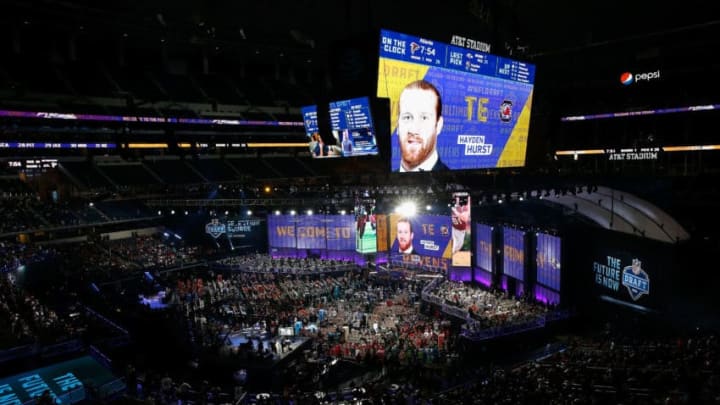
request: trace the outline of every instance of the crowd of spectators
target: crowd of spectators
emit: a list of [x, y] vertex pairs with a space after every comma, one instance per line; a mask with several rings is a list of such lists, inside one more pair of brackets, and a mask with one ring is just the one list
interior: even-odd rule
[[136, 235], [130, 238], [120, 239], [105, 242], [108, 250], [113, 253], [118, 255], [125, 260], [135, 263], [145, 269], [161, 269], [168, 268], [196, 263], [203, 260], [209, 252], [203, 251], [202, 247], [195, 245], [186, 245], [181, 241], [171, 240], [169, 243], [163, 239], [163, 234], [158, 233], [151, 235]]
[[434, 403], [462, 403], [485, 404], [538, 403], [601, 404], [610, 403], [649, 404], [676, 404], [719, 403], [720, 379], [718, 375], [720, 341], [716, 333], [700, 331], [689, 336], [640, 336], [637, 330], [620, 333], [611, 333], [598, 336], [574, 336], [568, 339], [566, 349], [537, 360], [502, 368], [491, 368], [472, 380], [427, 399]]
[[455, 314], [467, 320], [467, 330], [472, 333], [489, 329], [499, 331], [515, 326], [535, 322], [544, 316], [552, 307], [534, 300], [529, 295], [517, 296], [511, 296], [508, 292], [497, 289], [490, 290], [471, 285], [463, 282], [446, 280], [432, 290], [427, 292], [430, 300], [441, 305], [448, 305], [461, 311], [450, 310]]
[[308, 275], [322, 273], [353, 270], [357, 267], [352, 261], [346, 260], [314, 258], [298, 258], [276, 257], [266, 254], [256, 254], [252, 255], [237, 256], [221, 259], [217, 263], [232, 270], [237, 270], [245, 272], [270, 273], [283, 273], [299, 275]]
[[[263, 340], [279, 338], [281, 328], [294, 327], [295, 334], [312, 341], [303, 361], [327, 364], [335, 360], [350, 361], [380, 370], [437, 370], [436, 377], [459, 383], [453, 388], [441, 390], [425, 388], [416, 380], [381, 379], [364, 382], [362, 391], [351, 390], [352, 396], [372, 401], [431, 403], [709, 403], [719, 402], [720, 380], [717, 376], [719, 340], [714, 333], [664, 337], [614, 330], [591, 336], [572, 335], [564, 340], [564, 349], [539, 359], [506, 365], [487, 365], [465, 372], [461, 379], [443, 373], [459, 364], [458, 342], [461, 338], [451, 319], [421, 303], [425, 297], [433, 298], [429, 302], [463, 310], [467, 315], [461, 320], [484, 330], [518, 324], [544, 314], [553, 308], [497, 290], [489, 290], [458, 282], [427, 278], [390, 278], [361, 271], [356, 267], [326, 275], [320, 269], [344, 264], [338, 261], [314, 259], [281, 259], [263, 255], [247, 255], [224, 262], [233, 266], [181, 270], [165, 275], [167, 303], [191, 326], [191, 332], [202, 349], [239, 361], [259, 361], [283, 356], [271, 346], [231, 345], [223, 338], [237, 331], [256, 330]], [[14, 270], [0, 276], [0, 348], [6, 348], [31, 343], [54, 343], [80, 336], [85, 326], [81, 320], [57, 311], [36, 295], [16, 284]], [[245, 393], [246, 386], [234, 391], [232, 386], [186, 379], [167, 370], [131, 372], [126, 375], [130, 400], [175, 403], [179, 401], [233, 401], [242, 396], [263, 398], [257, 393]], [[111, 278], [126, 274], [128, 264], [110, 251], [125, 252], [116, 245], [107, 250], [104, 242], [73, 244], [44, 249], [36, 245], [5, 241], [0, 246], [3, 264], [8, 268], [30, 260], [43, 260], [60, 252], [86, 264], [78, 270], [92, 278], [111, 268], [117, 273], [105, 275]], [[282, 403], [294, 399], [316, 404], [330, 397], [331, 392], [313, 393], [296, 386], [288, 394], [272, 393], [268, 396]], [[153, 237], [134, 237], [141, 240], [140, 246], [152, 246]], [[154, 256], [157, 250], [137, 250]], [[228, 271], [239, 267], [250, 271]], [[142, 265], [157, 266], [141, 260]]]
[[46, 226], [46, 224], [36, 212], [32, 208], [33, 202], [37, 198], [29, 195], [22, 195], [17, 197], [7, 198], [0, 198], [0, 210], [3, 214], [3, 221], [0, 222], [0, 233], [10, 233], [19, 232], [32, 229], [38, 229]]
[[80, 336], [85, 326], [80, 316], [67, 314], [59, 314], [53, 309], [42, 303], [38, 297], [17, 285], [16, 278], [10, 273], [0, 275], [0, 349], [7, 349], [26, 344], [49, 344], [62, 342]]

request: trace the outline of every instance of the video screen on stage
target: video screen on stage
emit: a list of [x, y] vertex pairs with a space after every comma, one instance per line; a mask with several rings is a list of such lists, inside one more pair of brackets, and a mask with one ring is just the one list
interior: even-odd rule
[[441, 215], [426, 215], [404, 216], [392, 213], [389, 217], [389, 236], [392, 241], [390, 245], [390, 252], [394, 254], [429, 256], [451, 259], [452, 242], [450, 233], [451, 221], [449, 217]]
[[503, 227], [503, 241], [504, 245], [503, 266], [503, 274], [524, 282], [525, 258], [525, 248], [524, 231], [508, 227]]
[[389, 217], [388, 215], [379, 213], [375, 215], [376, 221], [376, 240], [377, 252], [388, 252], [390, 244], [390, 238], [388, 230], [389, 224], [388, 226]]
[[536, 256], [537, 282], [542, 285], [550, 288], [556, 291], [560, 291], [561, 281], [561, 239], [560, 237], [544, 233], [538, 233], [536, 244]]
[[268, 227], [269, 247], [276, 248], [316, 249], [337, 250], [355, 250], [356, 231], [354, 217], [350, 215], [270, 215], [268, 219]]
[[493, 245], [492, 240], [493, 227], [485, 224], [476, 224], [475, 228], [476, 238], [476, 257], [475, 266], [488, 272], [493, 272]]
[[390, 99], [391, 139], [391, 170], [401, 172], [510, 167], [521, 167], [525, 165], [527, 143], [532, 103], [535, 65], [443, 43], [428, 39], [386, 30], [381, 30], [377, 96]]
[[466, 192], [457, 192], [453, 194], [453, 203], [451, 208], [452, 236], [452, 265], [456, 267], [471, 267], [471, 196]]
[[356, 251], [360, 253], [375, 253], [377, 250], [377, 222], [374, 204], [366, 204], [360, 203], [355, 206], [356, 236]]

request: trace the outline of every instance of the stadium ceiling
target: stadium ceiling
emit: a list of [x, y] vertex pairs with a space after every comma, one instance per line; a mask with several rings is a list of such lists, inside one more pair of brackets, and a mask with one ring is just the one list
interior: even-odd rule
[[[0, 20], [5, 23], [25, 24], [40, 27], [59, 26], [69, 30], [93, 30], [142, 38], [139, 45], [154, 37], [194, 44], [219, 43], [240, 47], [274, 49], [280, 52], [300, 53], [304, 57], [325, 52], [335, 42], [376, 34], [381, 27], [448, 42], [453, 34], [491, 43], [493, 53], [503, 54], [512, 53], [530, 58], [563, 53], [588, 47], [615, 46], [629, 40], [651, 36], [662, 38], [684, 30], [709, 28], [720, 24], [720, 15], [712, 1], [689, 0], [677, 7], [667, 7], [653, 1], [560, 1], [544, 2], [528, 0], [448, 0], [430, 7], [405, 0], [378, 2], [367, 0], [349, 0], [332, 2], [317, 0], [273, 0], [245, 2], [198, 1], [180, 0], [101, 2], [86, 0], [49, 0], [28, 2], [15, 0], [7, 2]], [[712, 36], [696, 36], [696, 40], [707, 40]]]

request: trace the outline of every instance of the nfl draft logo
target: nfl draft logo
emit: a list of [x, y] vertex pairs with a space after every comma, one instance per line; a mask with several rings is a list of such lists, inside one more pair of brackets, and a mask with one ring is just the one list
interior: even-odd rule
[[226, 224], [221, 224], [217, 218], [213, 218], [210, 223], [206, 224], [205, 228], [205, 232], [211, 236], [216, 239], [221, 235], [226, 232]]
[[512, 105], [513, 105], [511, 101], [506, 100], [501, 104], [500, 111], [500, 117], [503, 122], [509, 122], [512, 118]]
[[642, 262], [637, 259], [632, 259], [632, 266], [627, 266], [623, 269], [622, 278], [622, 285], [626, 286], [631, 297], [635, 301], [642, 297], [642, 295], [649, 294], [650, 284], [650, 280], [648, 274], [641, 268]]

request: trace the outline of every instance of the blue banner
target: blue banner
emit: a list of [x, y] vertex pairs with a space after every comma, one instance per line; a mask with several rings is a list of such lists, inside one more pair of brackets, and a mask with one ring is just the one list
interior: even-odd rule
[[356, 228], [353, 215], [327, 215], [324, 220], [325, 220], [327, 240], [327, 250], [355, 250]]
[[561, 239], [560, 237], [538, 232], [537, 236], [536, 253], [537, 275], [537, 282], [556, 291], [560, 291], [561, 279]]
[[291, 215], [272, 215], [268, 217], [268, 227], [269, 247], [274, 248], [295, 248], [297, 243], [295, 232], [295, 227], [298, 217]]
[[486, 271], [492, 273], [493, 269], [492, 262], [493, 264], [493, 248], [492, 237], [493, 227], [483, 224], [476, 224], [475, 230], [476, 234], [476, 265], [477, 267]]
[[514, 228], [504, 227], [503, 230], [504, 250], [503, 273], [506, 275], [522, 281], [524, 280], [525, 247], [524, 236], [524, 231], [515, 229]]
[[296, 224], [297, 249], [326, 249], [326, 235], [327, 231], [323, 220], [324, 216], [320, 215], [297, 216], [298, 221]]
[[355, 224], [353, 215], [305, 215], [301, 216], [289, 215], [273, 215], [268, 217], [268, 231], [270, 248], [284, 248], [334, 250], [354, 250], [356, 234]]

